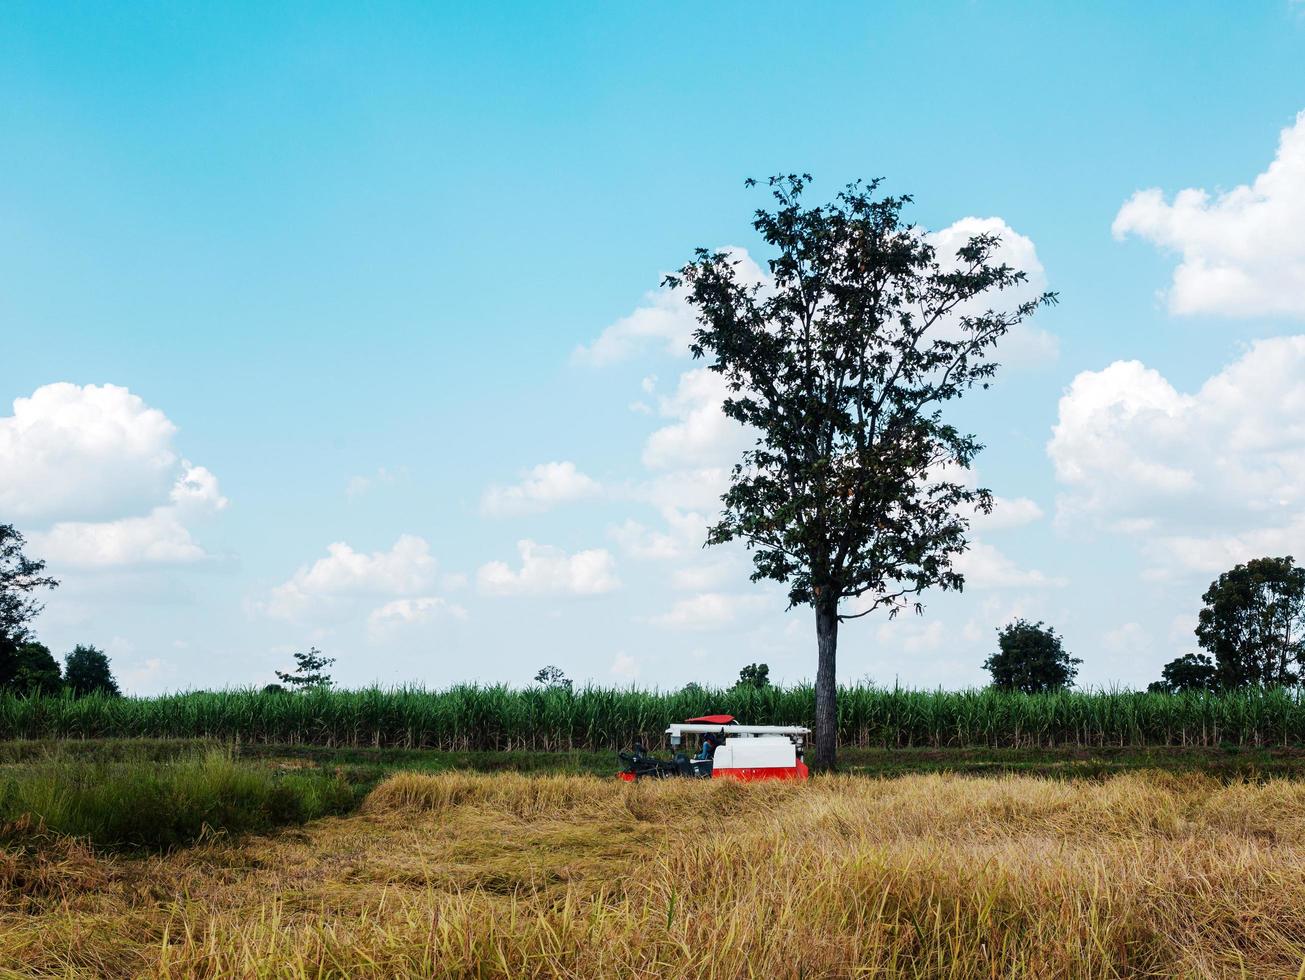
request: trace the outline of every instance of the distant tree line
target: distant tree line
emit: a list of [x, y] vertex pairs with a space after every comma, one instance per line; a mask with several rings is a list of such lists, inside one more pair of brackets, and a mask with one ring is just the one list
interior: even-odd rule
[[[1305, 570], [1290, 556], [1255, 559], [1220, 575], [1205, 592], [1195, 634], [1203, 653], [1187, 653], [1165, 664], [1161, 679], [1147, 686], [1149, 692], [1230, 691], [1252, 687], [1267, 688], [1298, 686], [1305, 677]], [[1070, 655], [1054, 627], [1020, 618], [997, 630], [997, 649], [982, 664], [991, 675], [993, 687], [1002, 691], [1039, 694], [1072, 688], [1082, 659]], [[770, 685], [768, 664], [754, 662], [743, 667], [733, 688], [765, 689]], [[556, 665], [540, 669], [533, 679], [542, 686], [572, 690], [572, 682]], [[683, 691], [694, 694], [703, 688], [691, 682]]]
[[1288, 687], [1300, 684], [1305, 663], [1305, 569], [1296, 565], [1292, 556], [1254, 559], [1220, 575], [1205, 592], [1195, 634], [1203, 653], [1187, 653], [1165, 665], [1161, 679], [1149, 686], [1151, 690], [1174, 692], [1189, 690], [1224, 690], [1248, 687]]
[[120, 692], [105, 654], [94, 646], [78, 645], [65, 656], [62, 668], [48, 647], [37, 640], [30, 630], [30, 623], [43, 607], [36, 597], [39, 589], [54, 589], [60, 583], [46, 572], [45, 562], [28, 557], [24, 552], [25, 538], [11, 525], [0, 525], [0, 689], [22, 694], [51, 695], [66, 691], [77, 697], [95, 693], [117, 696]]
[[[1205, 592], [1194, 635], [1203, 651], [1187, 653], [1165, 664], [1160, 680], [1148, 685], [1151, 692], [1226, 691], [1252, 687], [1295, 687], [1305, 675], [1305, 569], [1296, 565], [1292, 556], [1257, 558], [1220, 575]], [[995, 688], [1037, 693], [1071, 687], [1081, 660], [1067, 654], [1055, 629], [1019, 619], [998, 631], [998, 650], [983, 663], [991, 675]]]

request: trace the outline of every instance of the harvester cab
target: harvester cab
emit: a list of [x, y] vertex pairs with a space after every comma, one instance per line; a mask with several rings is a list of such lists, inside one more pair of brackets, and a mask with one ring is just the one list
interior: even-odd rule
[[[730, 715], [707, 715], [669, 726], [666, 730], [674, 755], [669, 762], [649, 756], [641, 744], [636, 744], [634, 753], [621, 753], [620, 758], [626, 765], [618, 777], [627, 781], [648, 778], [684, 777], [693, 778], [730, 778], [746, 781], [777, 779], [808, 779], [808, 770], [803, 760], [804, 744], [811, 730], [798, 726], [742, 726]], [[699, 751], [691, 758], [683, 749], [699, 745]]]

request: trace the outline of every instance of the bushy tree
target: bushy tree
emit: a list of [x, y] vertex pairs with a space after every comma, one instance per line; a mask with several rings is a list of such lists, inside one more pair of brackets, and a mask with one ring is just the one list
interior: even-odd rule
[[331, 688], [333, 680], [325, 670], [336, 662], [336, 658], [326, 658], [315, 646], [306, 652], [299, 651], [292, 654], [296, 664], [294, 671], [289, 672], [275, 671], [277, 677], [283, 684], [288, 685], [290, 690], [303, 691], [318, 688]]
[[15, 691], [25, 694], [56, 694], [63, 688], [63, 680], [59, 664], [46, 646], [38, 642], [29, 641], [18, 645], [16, 670], [12, 685]]
[[[1025, 274], [997, 261], [998, 238], [977, 234], [953, 255], [938, 255], [928, 237], [902, 218], [910, 197], [875, 197], [878, 181], [850, 184], [829, 204], [808, 208], [801, 199], [811, 177], [790, 175], [770, 179], [775, 210], [757, 210], [753, 227], [774, 250], [767, 283], [751, 282], [731, 253], [702, 250], [665, 285], [681, 290], [699, 318], [690, 351], [721, 376], [729, 392], [722, 410], [756, 436], [733, 470], [721, 518], [708, 532], [708, 545], [743, 539], [752, 550], [753, 577], [787, 583], [789, 604], [814, 607], [817, 645], [815, 743], [817, 767], [834, 768], [836, 747], [836, 649], [839, 623], [881, 608], [923, 610], [917, 598], [926, 588], [961, 589], [964, 579], [952, 562], [966, 547], [970, 516], [993, 506], [990, 492], [970, 486], [964, 474], [982, 446], [942, 417], [942, 407], [977, 385], [988, 386], [997, 366], [987, 358], [1005, 333], [1053, 295], [994, 309], [995, 295], [1027, 282]], [[857, 598], [858, 613], [843, 613], [841, 602]]]
[[571, 691], [573, 687], [573, 683], [558, 666], [548, 665], [539, 669], [534, 676], [534, 681], [548, 688], [556, 688]]
[[1188, 653], [1171, 661], [1164, 666], [1161, 680], [1150, 684], [1147, 689], [1152, 692], [1171, 693], [1192, 690], [1213, 690], [1219, 686], [1216, 664], [1205, 654]]
[[1299, 680], [1305, 661], [1305, 569], [1295, 565], [1292, 556], [1254, 559], [1220, 575], [1206, 591], [1195, 632], [1200, 646], [1214, 657], [1218, 684], [1223, 687], [1294, 685]]
[[768, 665], [763, 663], [754, 663], [745, 666], [740, 671], [737, 686], [742, 687], [750, 687], [760, 689], [770, 686]]
[[990, 656], [983, 665], [992, 675], [994, 686], [1004, 690], [1016, 690], [1031, 694], [1072, 686], [1080, 659], [1071, 657], [1063, 648], [1061, 637], [1043, 622], [1031, 623], [1021, 618], [998, 630], [998, 652]]
[[7, 636], [16, 645], [27, 638], [28, 624], [43, 608], [33, 595], [39, 589], [57, 587], [58, 583], [53, 577], [44, 574], [45, 562], [27, 557], [23, 552], [25, 537], [11, 525], [0, 523], [0, 635]]
[[105, 654], [94, 646], [78, 645], [65, 658], [64, 681], [67, 688], [78, 697], [94, 693], [118, 696], [120, 692], [117, 683], [112, 674], [109, 661]]

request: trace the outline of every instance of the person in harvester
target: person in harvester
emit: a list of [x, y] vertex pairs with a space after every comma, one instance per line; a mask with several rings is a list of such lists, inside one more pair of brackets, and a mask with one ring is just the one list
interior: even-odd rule
[[713, 733], [705, 734], [699, 753], [695, 757], [695, 761], [706, 761], [712, 759], [718, 743], [719, 736]]

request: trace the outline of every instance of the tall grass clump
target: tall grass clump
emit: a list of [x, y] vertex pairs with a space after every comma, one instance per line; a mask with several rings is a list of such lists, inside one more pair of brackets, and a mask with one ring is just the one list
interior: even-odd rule
[[209, 834], [258, 832], [352, 809], [356, 791], [342, 780], [319, 772], [281, 774], [234, 761], [226, 752], [210, 751], [200, 756], [161, 763], [134, 761], [95, 762], [54, 756], [35, 763], [7, 767], [0, 775], [0, 843], [29, 843], [52, 834], [85, 839], [96, 847], [114, 849], [154, 849], [189, 844]]
[[[814, 724], [814, 690], [808, 683], [782, 688], [688, 689], [676, 692], [586, 687], [574, 691], [472, 684], [431, 691], [417, 687], [270, 693], [249, 689], [183, 693], [148, 698], [91, 696], [82, 698], [0, 695], [0, 739], [197, 738], [268, 743], [503, 751], [606, 750], [627, 746], [638, 733], [659, 747], [666, 724], [708, 712], [727, 712], [751, 724]], [[1032, 695], [988, 689], [929, 691], [856, 685], [843, 688], [839, 698], [839, 741], [855, 747], [1258, 746], [1298, 745], [1305, 741], [1305, 693], [1300, 689], [1267, 689], [1171, 694], [1117, 690], [1056, 692]]]

